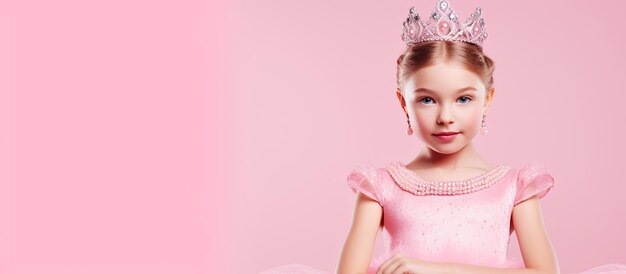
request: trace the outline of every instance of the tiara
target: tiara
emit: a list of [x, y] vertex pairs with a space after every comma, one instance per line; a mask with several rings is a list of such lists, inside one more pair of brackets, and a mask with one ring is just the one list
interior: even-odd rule
[[487, 37], [487, 34], [484, 21], [481, 14], [481, 8], [477, 7], [476, 9], [463, 24], [461, 24], [456, 13], [452, 8], [447, 0], [438, 0], [435, 9], [428, 18], [427, 22], [423, 22], [420, 17], [415, 11], [414, 7], [410, 8], [408, 17], [403, 23], [403, 28], [402, 39], [406, 44], [408, 48], [409, 44], [425, 41], [442, 40], [455, 41], [462, 41], [475, 44], [481, 47], [484, 41]]

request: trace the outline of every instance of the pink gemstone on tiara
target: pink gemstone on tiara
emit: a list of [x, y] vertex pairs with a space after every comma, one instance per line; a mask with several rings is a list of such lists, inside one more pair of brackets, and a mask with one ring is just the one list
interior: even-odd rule
[[449, 24], [448, 23], [448, 22], [442, 20], [442, 21], [439, 22], [439, 27], [438, 29], [440, 34], [444, 35], [448, 35], [450, 33], [451, 29]]
[[478, 26], [474, 26], [473, 30], [474, 34], [474, 35], [478, 35], [480, 32], [480, 30]]
[[419, 29], [419, 25], [415, 24], [411, 24], [409, 27], [409, 31], [408, 35], [410, 39], [416, 39], [418, 37]]

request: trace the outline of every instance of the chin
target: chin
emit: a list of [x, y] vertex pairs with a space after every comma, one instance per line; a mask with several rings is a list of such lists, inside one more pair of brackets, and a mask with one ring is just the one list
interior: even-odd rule
[[435, 146], [429, 145], [430, 149], [437, 152], [437, 153], [444, 154], [453, 154], [461, 150], [464, 147], [460, 146], [438, 145]]
[[440, 143], [435, 140], [434, 141], [428, 142], [427, 145], [430, 149], [437, 152], [441, 154], [452, 154], [456, 153], [464, 148], [469, 144], [458, 139], [456, 142], [446, 143]]

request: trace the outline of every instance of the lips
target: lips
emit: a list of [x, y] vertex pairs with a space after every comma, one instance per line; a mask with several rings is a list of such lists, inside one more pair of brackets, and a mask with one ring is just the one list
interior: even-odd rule
[[460, 132], [439, 132], [434, 134], [433, 134], [438, 141], [449, 143], [447, 142], [452, 142]]
[[444, 136], [453, 135], [458, 133], [460, 132], [439, 132], [432, 135], [439, 136]]

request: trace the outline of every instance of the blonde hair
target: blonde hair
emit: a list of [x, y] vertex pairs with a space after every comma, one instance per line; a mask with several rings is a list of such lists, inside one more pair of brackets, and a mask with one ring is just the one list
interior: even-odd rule
[[484, 54], [482, 48], [474, 44], [460, 41], [450, 41], [440, 40], [438, 41], [429, 41], [413, 44], [406, 49], [404, 53], [399, 56], [397, 60], [397, 79], [398, 89], [402, 90], [404, 96], [403, 88], [409, 78], [417, 71], [422, 68], [441, 62], [447, 63], [456, 62], [468, 70], [473, 72], [481, 78], [485, 86], [487, 92], [493, 85], [493, 73], [495, 69], [495, 65], [493, 60]]

